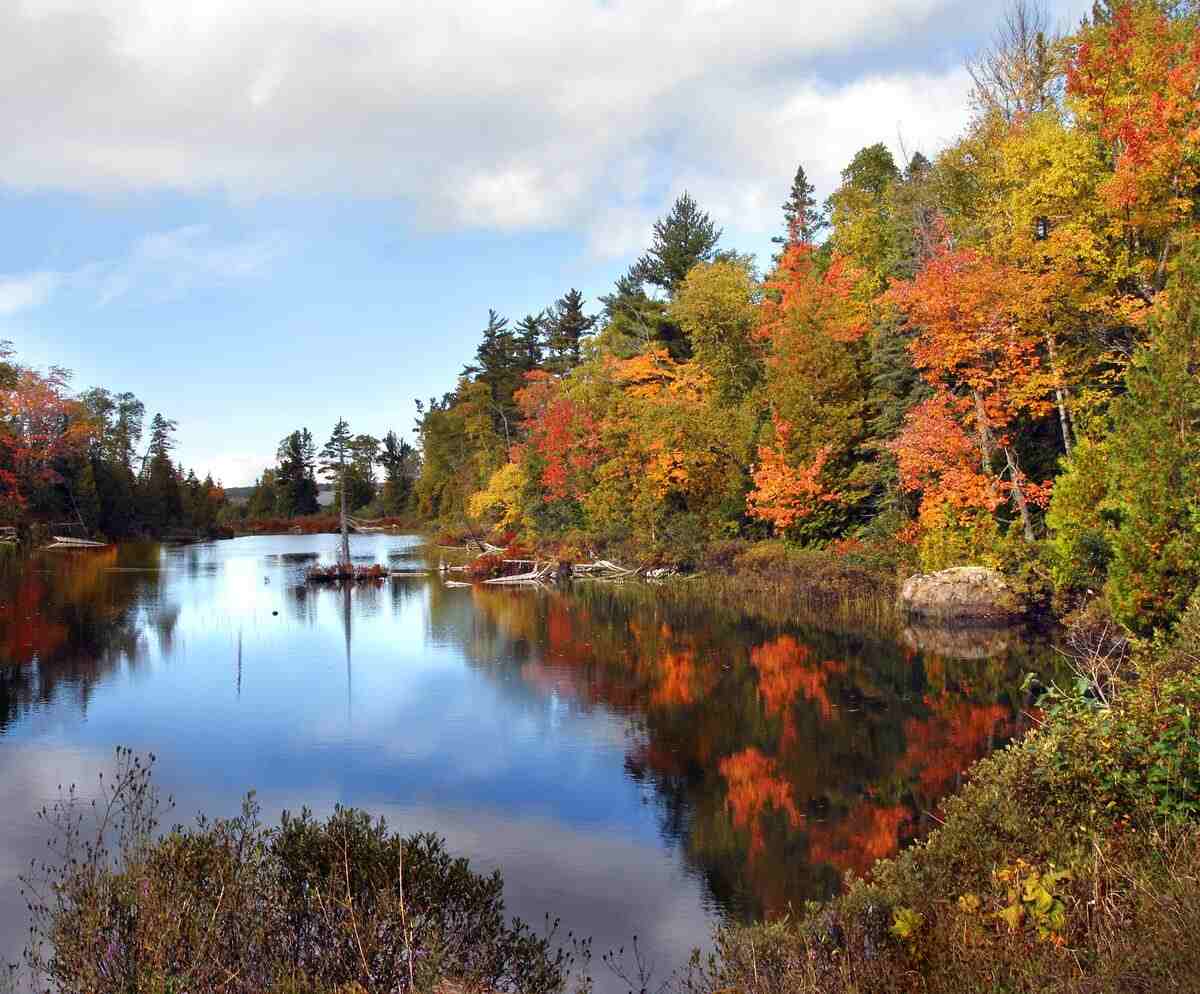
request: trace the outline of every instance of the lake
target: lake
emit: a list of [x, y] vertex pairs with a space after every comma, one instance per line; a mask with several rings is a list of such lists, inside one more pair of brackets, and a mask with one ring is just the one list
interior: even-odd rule
[[480, 869], [503, 871], [508, 908], [540, 928], [547, 912], [576, 933], [593, 935], [598, 991], [625, 990], [601, 966], [598, 954], [637, 935], [660, 979], [703, 945], [718, 921], [781, 913], [792, 903], [832, 895], [846, 869], [860, 871], [933, 825], [940, 799], [960, 783], [961, 770], [1023, 728], [1022, 676], [1043, 663], [1039, 651], [1000, 633], [971, 633], [931, 643], [918, 633], [870, 634], [820, 622], [782, 623], [707, 604], [686, 585], [576, 583], [570, 591], [501, 587], [449, 587], [428, 567], [438, 554], [413, 537], [353, 536], [355, 562], [381, 562], [409, 574], [350, 589], [305, 587], [306, 567], [335, 557], [335, 535], [253, 537], [189, 546], [135, 544], [84, 553], [48, 552], [29, 563], [7, 562], [0, 585], [0, 959], [18, 956], [28, 927], [16, 880], [45, 842], [33, 812], [71, 782], [91, 792], [120, 744], [157, 757], [156, 780], [176, 800], [175, 820], [237, 812], [242, 794], [254, 788], [267, 816], [306, 806], [325, 814], [337, 803], [365, 807], [402, 831], [433, 830]]

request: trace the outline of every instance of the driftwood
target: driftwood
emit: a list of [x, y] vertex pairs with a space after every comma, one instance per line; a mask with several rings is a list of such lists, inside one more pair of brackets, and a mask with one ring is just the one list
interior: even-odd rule
[[482, 581], [486, 584], [496, 585], [507, 584], [541, 583], [554, 572], [554, 563], [548, 562], [541, 565], [534, 563], [534, 568], [524, 573], [507, 576], [495, 577]]
[[43, 547], [45, 549], [70, 548], [104, 548], [108, 543], [62, 536], [51, 536], [52, 542]]

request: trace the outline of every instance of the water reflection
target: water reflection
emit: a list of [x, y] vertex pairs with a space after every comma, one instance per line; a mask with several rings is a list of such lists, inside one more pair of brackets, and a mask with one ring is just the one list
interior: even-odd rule
[[654, 593], [641, 590], [586, 587], [569, 595], [477, 588], [470, 592], [477, 615], [464, 648], [481, 669], [516, 668], [525, 685], [582, 713], [599, 707], [627, 715], [631, 737], [624, 764], [631, 778], [653, 785], [663, 838], [675, 840], [702, 872], [718, 903], [745, 916], [779, 913], [797, 901], [829, 896], [846, 870], [859, 872], [929, 827], [941, 799], [960, 784], [961, 771], [1015, 733], [1020, 719], [1023, 675], [1036, 661], [1021, 652], [979, 660], [917, 654], [905, 645], [811, 631], [783, 631], [739, 617], [723, 617], [700, 605], [666, 607]]
[[[335, 552], [333, 536], [282, 536], [185, 547], [133, 546], [48, 559], [0, 572], [0, 776], [41, 783], [27, 807], [0, 815], [6, 839], [33, 839], [29, 813], [64, 775], [56, 756], [85, 756], [93, 766], [117, 743], [160, 754], [163, 778], [184, 812], [232, 813], [244, 788], [257, 787], [266, 810], [350, 803], [388, 814], [404, 828], [437, 830], [484, 867], [504, 869], [512, 910], [536, 921], [549, 910], [605, 947], [639, 933], [661, 963], [680, 963], [719, 915], [757, 916], [833, 892], [845, 870], [861, 871], [928, 827], [941, 799], [958, 784], [963, 769], [1019, 729], [1022, 674], [1040, 663], [1027, 646], [995, 632], [938, 642], [925, 632], [903, 632], [894, 640], [768, 623], [640, 586], [579, 585], [572, 593], [444, 586], [413, 538], [355, 536], [354, 560], [381, 562], [407, 574], [357, 588], [305, 587], [304, 569]], [[0, 887], [0, 937], [20, 934], [23, 914], [7, 876]]]

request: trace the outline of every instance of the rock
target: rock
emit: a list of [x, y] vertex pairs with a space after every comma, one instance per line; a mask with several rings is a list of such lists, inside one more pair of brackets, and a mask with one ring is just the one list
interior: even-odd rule
[[901, 587], [898, 607], [910, 614], [943, 622], [969, 622], [1016, 618], [1023, 613], [1019, 599], [999, 572], [986, 567], [964, 566], [911, 577]]

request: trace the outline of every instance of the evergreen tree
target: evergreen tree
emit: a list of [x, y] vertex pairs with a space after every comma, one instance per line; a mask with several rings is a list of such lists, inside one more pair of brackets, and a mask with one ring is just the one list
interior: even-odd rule
[[827, 226], [828, 222], [814, 195], [815, 189], [808, 181], [802, 163], [797, 169], [788, 198], [782, 206], [785, 234], [771, 239], [776, 244], [784, 245], [792, 241], [813, 243], [820, 232]]
[[529, 314], [516, 325], [515, 346], [517, 358], [517, 366], [522, 374], [538, 369], [542, 366], [546, 332], [547, 314], [543, 311], [535, 315]]
[[489, 308], [487, 324], [482, 333], [482, 340], [477, 349], [476, 362], [464, 368], [464, 375], [486, 386], [490, 404], [490, 414], [497, 430], [509, 437], [516, 422], [516, 409], [513, 396], [521, 384], [523, 361], [517, 338], [508, 326], [508, 320]]
[[584, 313], [584, 299], [579, 290], [572, 288], [556, 302], [550, 312], [546, 332], [546, 368], [562, 374], [580, 363], [582, 342], [592, 331], [597, 320], [596, 316], [589, 316]]
[[1167, 627], [1179, 618], [1200, 578], [1200, 243], [1194, 240], [1186, 250], [1168, 290], [1168, 309], [1154, 319], [1150, 344], [1136, 355], [1126, 375], [1127, 394], [1116, 403], [1109, 457], [1108, 501], [1119, 522], [1113, 535], [1108, 594], [1117, 618], [1138, 632]]
[[711, 261], [722, 232], [685, 190], [676, 201], [666, 216], [655, 222], [651, 246], [630, 269], [630, 277], [640, 285], [650, 284], [673, 296], [691, 268], [699, 262]]
[[149, 447], [143, 465], [141, 488], [144, 520], [154, 530], [160, 532], [180, 522], [183, 515], [183, 502], [178, 471], [171, 460], [170, 453], [174, 446], [173, 434], [177, 423], [156, 412], [151, 424]]
[[261, 518], [274, 516], [277, 506], [276, 470], [266, 468], [260, 477], [256, 479], [254, 488], [247, 502], [247, 515], [252, 518]]
[[352, 437], [348, 424], [344, 418], [338, 418], [330, 437], [322, 449], [320, 455], [321, 471], [326, 477], [334, 480], [337, 488], [338, 504], [342, 519], [341, 547], [339, 554], [339, 562], [348, 567], [350, 561], [349, 542], [345, 518], [348, 510], [347, 505], [347, 470], [352, 457]]
[[315, 456], [315, 445], [308, 429], [304, 428], [293, 432], [282, 440], [279, 446], [277, 458], [278, 462], [276, 490], [277, 513], [284, 517], [291, 517], [316, 513], [319, 508], [318, 489], [314, 474]]
[[385, 476], [383, 492], [384, 505], [389, 514], [402, 514], [408, 510], [413, 488], [413, 483], [417, 476], [416, 451], [408, 441], [399, 438], [394, 431], [389, 431], [383, 440], [379, 460], [384, 468]]

